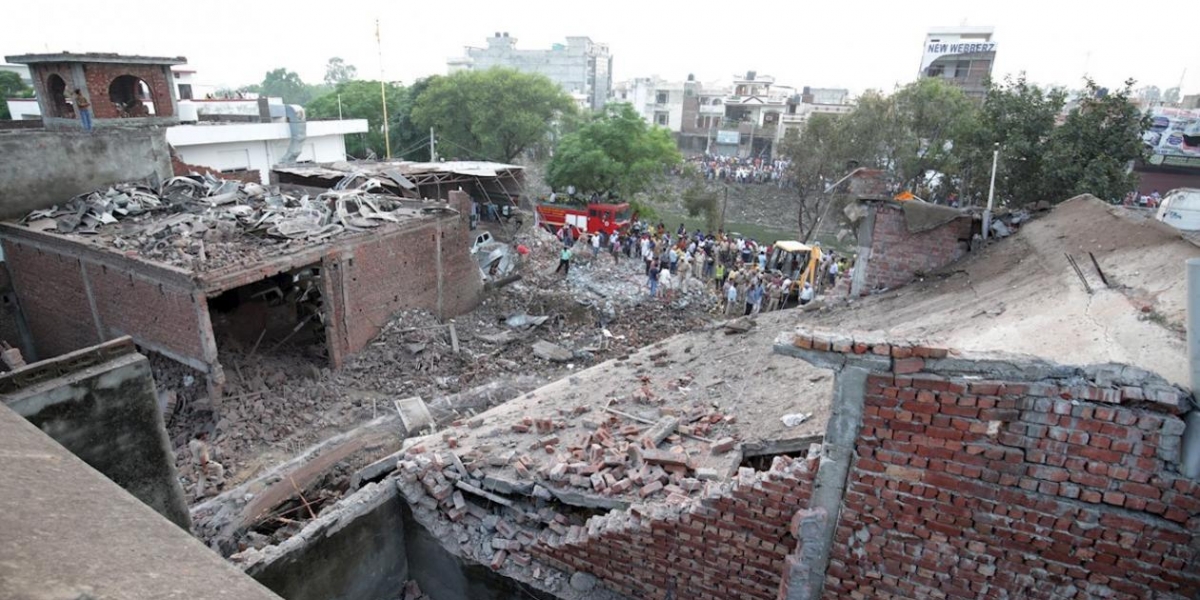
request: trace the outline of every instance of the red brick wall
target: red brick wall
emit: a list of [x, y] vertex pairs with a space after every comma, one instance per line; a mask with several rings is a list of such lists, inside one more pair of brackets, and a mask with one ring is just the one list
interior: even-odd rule
[[911, 375], [877, 374], [869, 377], [863, 427], [857, 446], [857, 460], [850, 476], [825, 587], [826, 599], [841, 598], [1194, 598], [1200, 596], [1200, 484], [1176, 476], [1181, 419], [1169, 411], [1122, 405], [1142, 401], [1143, 389], [949, 379], [919, 373]]
[[[81, 82], [76, 82], [69, 63], [41, 63], [30, 65], [31, 77], [36, 94], [43, 105], [43, 111], [47, 110], [45, 105], [52, 104], [48, 83], [50, 75], [59, 75], [66, 84], [63, 94], [64, 100], [70, 99], [76, 87], [81, 87]], [[51, 107], [44, 116], [68, 118], [75, 117], [73, 110], [65, 103]]]
[[438, 310], [438, 238], [441, 237], [442, 293], [442, 318], [449, 318], [472, 310], [479, 300], [482, 284], [478, 268], [469, 252], [468, 227], [464, 215], [440, 219], [408, 231], [377, 237], [341, 252], [326, 263], [328, 287], [327, 295], [336, 300], [330, 303], [331, 320], [337, 332], [331, 342], [335, 364], [365, 347], [396, 312], [412, 309]]
[[702, 498], [680, 505], [618, 511], [589, 520], [586, 531], [533, 545], [530, 550], [533, 557], [569, 571], [583, 571], [598, 577], [605, 586], [633, 598], [726, 600], [731, 598], [774, 600], [779, 591], [786, 558], [796, 545], [789, 526], [794, 515], [809, 502], [818, 458], [792, 461], [780, 456], [770, 470], [762, 473], [743, 468], [730, 489], [716, 488]]
[[87, 264], [88, 278], [106, 336], [110, 338], [125, 335], [132, 336], [140, 343], [150, 342], [172, 352], [206, 362], [200, 327], [192, 291], [150, 281], [107, 267]]
[[[203, 345], [191, 292], [167, 285], [157, 284], [114, 268], [83, 262], [77, 258], [5, 239], [3, 246], [17, 296], [27, 320], [39, 357], [44, 359], [82, 348], [123, 335], [130, 335], [139, 343], [148, 343], [205, 362]], [[102, 326], [104, 339], [99, 339], [83, 276], [84, 267]]]
[[117, 106], [109, 100], [109, 87], [113, 80], [122, 75], [131, 75], [144, 80], [150, 89], [151, 98], [146, 99], [148, 103], [152, 100], [157, 117], [173, 117], [172, 91], [167, 78], [167, 66], [108, 63], [89, 63], [84, 65], [85, 77], [90, 94], [94, 118], [119, 118]]
[[95, 344], [100, 342], [93, 321], [83, 282], [80, 259], [43, 251], [28, 245], [18, 244], [6, 239], [3, 243], [5, 257], [22, 310], [25, 315], [39, 358], [45, 359]]
[[959, 259], [966, 251], [966, 244], [959, 241], [970, 237], [971, 221], [970, 217], [963, 217], [928, 231], [909, 234], [902, 209], [891, 204], [877, 203], [865, 290], [869, 292], [881, 288], [892, 288], [912, 281], [917, 273], [928, 273]]

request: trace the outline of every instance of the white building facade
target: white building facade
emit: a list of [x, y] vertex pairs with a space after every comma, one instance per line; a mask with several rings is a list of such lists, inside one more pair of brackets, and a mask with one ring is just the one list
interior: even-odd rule
[[[185, 163], [202, 166], [226, 173], [257, 172], [262, 183], [269, 183], [271, 168], [280, 163], [289, 151], [293, 135], [291, 124], [286, 122], [246, 123], [213, 122], [209, 123], [183, 124], [166, 129], [167, 139]], [[364, 118], [347, 120], [309, 121], [304, 124], [305, 133], [299, 142], [299, 153], [293, 162], [334, 162], [346, 160], [345, 135], [366, 132], [369, 124]]]
[[989, 26], [934, 27], [926, 34], [919, 72], [919, 77], [935, 77], [940, 78], [962, 89], [967, 95], [979, 97], [986, 93], [986, 80], [990, 77], [995, 60], [997, 45], [994, 39], [994, 28]]
[[497, 33], [488, 39], [486, 48], [466, 47], [465, 56], [448, 60], [448, 71], [452, 73], [462, 70], [484, 70], [494, 67], [507, 67], [523, 72], [541, 74], [552, 80], [587, 107], [596, 110], [602, 109], [609, 99], [613, 90], [612, 73], [612, 58], [607, 45], [594, 42], [589, 37], [568, 37], [565, 44], [555, 44], [548, 50], [525, 50], [516, 48], [517, 39], [506, 33]]

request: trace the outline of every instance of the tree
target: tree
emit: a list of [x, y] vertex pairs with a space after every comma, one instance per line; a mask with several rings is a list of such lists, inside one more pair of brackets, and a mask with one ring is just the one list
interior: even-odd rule
[[270, 97], [281, 97], [285, 104], [306, 104], [313, 98], [313, 93], [310, 87], [303, 82], [298, 74], [280, 67], [267, 73], [260, 87], [260, 94]]
[[826, 113], [818, 113], [809, 117], [802, 131], [790, 130], [781, 144], [781, 152], [790, 159], [791, 175], [795, 183], [798, 194], [798, 225], [801, 239], [810, 239], [829, 198], [824, 191], [825, 187], [841, 178], [850, 169], [847, 165], [857, 153], [851, 151], [850, 146], [853, 140], [846, 132], [855, 124], [849, 122], [849, 116], [841, 117]]
[[649, 126], [630, 104], [609, 104], [603, 112], [596, 115], [560, 140], [547, 167], [547, 182], [556, 189], [564, 189], [571, 184], [584, 193], [612, 194], [620, 197], [629, 198], [646, 189], [653, 180], [664, 175], [666, 169], [682, 160], [670, 133], [666, 129]]
[[[0, 71], [0, 102], [8, 98], [29, 98], [33, 97], [33, 90], [23, 82], [18, 74], [10, 71]], [[8, 109], [7, 103], [0, 103], [0, 119], [8, 120], [13, 117]]]
[[960, 175], [956, 183], [964, 202], [978, 204], [985, 200], [989, 184], [993, 151], [999, 143], [1001, 152], [996, 179], [996, 197], [1003, 203], [1025, 204], [1047, 198], [1050, 191], [1046, 186], [1044, 155], [1057, 118], [1066, 102], [1066, 93], [1060, 89], [1045, 90], [1028, 82], [1023, 74], [1015, 78], [1007, 77], [1002, 83], [990, 85], [979, 112], [979, 118], [956, 149]]
[[[347, 153], [352, 156], [363, 158], [371, 154], [381, 158], [387, 155], [384, 142], [381, 88], [379, 81], [363, 81], [358, 80], [339, 83], [331, 93], [311, 101], [305, 107], [309, 119], [339, 119], [339, 98], [342, 118], [360, 118], [368, 120], [368, 131], [365, 135], [346, 138]], [[409, 160], [429, 160], [428, 145], [416, 147], [418, 142], [428, 138], [406, 123], [410, 114], [415, 86], [407, 88], [390, 82], [386, 87], [390, 139], [394, 157]]]
[[526, 150], [546, 142], [553, 125], [563, 115], [575, 110], [575, 102], [554, 83], [543, 75], [521, 73], [513, 69], [494, 68], [482, 71], [461, 71], [448, 76], [437, 76], [430, 78], [424, 91], [416, 97], [412, 112], [412, 122], [422, 130], [435, 129], [437, 137], [444, 145], [440, 147], [439, 155], [509, 162]]
[[353, 80], [357, 78], [357, 70], [355, 66], [345, 63], [343, 59], [339, 57], [331, 57], [326, 66], [324, 81], [326, 85], [333, 86]]
[[1162, 95], [1162, 102], [1169, 104], [1175, 104], [1181, 101], [1181, 91], [1179, 87], [1172, 87], [1164, 91]]
[[[893, 95], [895, 122], [894, 137], [891, 143], [895, 144], [891, 162], [897, 182], [909, 190], [928, 188], [935, 180], [941, 182], [956, 172], [953, 147], [960, 142], [976, 118], [976, 108], [961, 90], [940, 78], [929, 77], [920, 79], [902, 88]], [[922, 193], [930, 196], [931, 190]]]
[[1078, 105], [1069, 112], [1064, 123], [1051, 133], [1045, 155], [1046, 199], [1056, 202], [1084, 193], [1090, 193], [1104, 200], [1117, 200], [1136, 187], [1137, 177], [1129, 167], [1134, 161], [1146, 159], [1141, 137], [1150, 125], [1149, 118], [1131, 100], [1133, 80], [1127, 80], [1121, 90], [1104, 92], [1090, 79], [1085, 79], [1086, 90]]
[[720, 202], [717, 191], [706, 185], [705, 180], [692, 170], [687, 170], [684, 175], [688, 185], [681, 194], [681, 200], [688, 215], [693, 218], [703, 214], [706, 224], [706, 228], [710, 231], [715, 231], [722, 227]]

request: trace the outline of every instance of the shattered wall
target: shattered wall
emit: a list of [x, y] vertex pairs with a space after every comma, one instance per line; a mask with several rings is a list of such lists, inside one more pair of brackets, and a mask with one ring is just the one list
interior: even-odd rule
[[[821, 364], [866, 365], [872, 371], [861, 390], [862, 415], [839, 512], [828, 524], [833, 528], [823, 596], [830, 599], [849, 597], [1195, 598], [1200, 592], [1200, 483], [1179, 476], [1182, 413], [1192, 408], [1185, 394], [1150, 373], [1118, 365], [1076, 368], [1022, 358], [960, 358], [929, 346], [861, 340], [802, 332], [782, 338], [777, 350]], [[818, 575], [823, 562], [812, 557], [798, 571]], [[812, 593], [788, 598], [816, 598]]]
[[31, 364], [0, 378], [0, 400], [87, 463], [165, 517], [186, 530], [190, 528], [190, 519], [174, 464], [175, 459], [158, 406], [156, 391], [148, 360], [134, 350], [132, 342], [126, 338], [54, 359]]
[[911, 281], [920, 273], [929, 273], [956, 261], [966, 253], [971, 235], [972, 219], [968, 216], [962, 216], [926, 230], [914, 232], [904, 210], [898, 205], [887, 202], [870, 202], [866, 216], [859, 226], [859, 256], [852, 283], [852, 294], [869, 293], [878, 289], [893, 288]]
[[631, 597], [664, 600], [669, 598], [720, 599], [736, 598], [773, 600], [779, 591], [785, 558], [796, 543], [788, 527], [795, 513], [808, 502], [816, 466], [816, 457], [794, 461], [778, 456], [770, 471], [760, 472], [743, 467], [733, 481], [712, 486], [700, 499], [642, 505], [591, 518], [584, 528], [573, 528], [564, 535], [551, 535], [530, 548], [532, 556], [570, 572], [581, 571], [599, 578], [605, 586]]
[[250, 551], [236, 557], [248, 574], [286, 600], [372, 600], [396, 597], [409, 577], [401, 501], [394, 486], [372, 484], [353, 494], [335, 511], [326, 511], [300, 534], [264, 552]]
[[165, 180], [172, 175], [170, 156], [163, 128], [108, 128], [90, 133], [40, 130], [21, 130], [0, 132], [0, 188], [5, 191], [0, 201], [0, 218], [16, 218], [32, 210], [62, 203], [79, 194], [89, 192], [117, 182], [132, 181], [153, 177]]

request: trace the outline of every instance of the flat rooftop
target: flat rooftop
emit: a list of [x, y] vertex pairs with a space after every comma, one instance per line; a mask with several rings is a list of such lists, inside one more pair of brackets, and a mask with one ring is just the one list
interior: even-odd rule
[[94, 52], [76, 53], [64, 51], [57, 53], [44, 53], [13, 55], [5, 56], [5, 60], [10, 63], [25, 64], [75, 62], [137, 64], [166, 65], [186, 64], [187, 60], [184, 56], [168, 57], [163, 57], [136, 55], [125, 55], [114, 53], [98, 53]]
[[171, 523], [0, 403], [0, 481], [0, 566], [0, 598], [110, 598], [128, 600], [146, 600], [162, 598], [272, 600], [280, 598], [210, 550], [188, 532]]
[[78, 196], [51, 208], [32, 211], [20, 220], [0, 223], [0, 234], [8, 237], [74, 244], [162, 268], [191, 279], [213, 280], [266, 262], [289, 257], [300, 259], [325, 247], [396, 230], [454, 212], [444, 201], [402, 199], [389, 193], [376, 193], [380, 186], [360, 177], [347, 182], [348, 189], [315, 189], [296, 186], [268, 186], [210, 177], [174, 177], [157, 189], [141, 183], [120, 184]]

